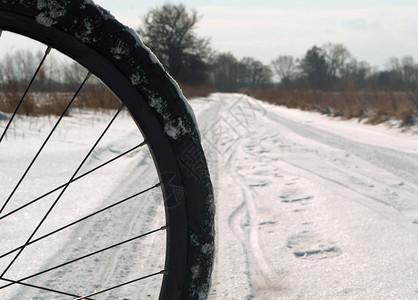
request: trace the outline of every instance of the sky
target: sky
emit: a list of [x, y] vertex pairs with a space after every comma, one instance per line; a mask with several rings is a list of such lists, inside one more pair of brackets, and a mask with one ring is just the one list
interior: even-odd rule
[[110, 0], [96, 0], [96, 3], [106, 8], [125, 24], [135, 28], [140, 27], [142, 17], [152, 8], [160, 7], [165, 3], [177, 4], [182, 2], [186, 7], [196, 9], [201, 18], [197, 26], [196, 32], [199, 36], [211, 38], [211, 47], [220, 52], [230, 52], [240, 59], [246, 56], [252, 57], [268, 64], [280, 55], [291, 55], [297, 58], [303, 57], [307, 50], [315, 45], [320, 46], [327, 42], [344, 44], [355, 58], [360, 61], [365, 61], [376, 67], [383, 68], [391, 56], [400, 58], [410, 54], [418, 63], [418, 1], [406, 0], [355, 0], [347, 1], [313, 0], [251, 0], [188, 0], [178, 1], [156, 0], [151, 1], [129, 0], [118, 1]]
[[[138, 0], [95, 0], [95, 2], [108, 10], [123, 23], [135, 29], [141, 26], [141, 19], [150, 9], [160, 7], [166, 3], [176, 4], [183, 3], [186, 7], [195, 9], [201, 18], [197, 25], [196, 32], [197, 36], [210, 38], [212, 48], [219, 52], [230, 52], [238, 58], [251, 57], [268, 64], [280, 55], [291, 55], [296, 58], [302, 58], [312, 46], [320, 46], [328, 42], [343, 44], [358, 61], [366, 61], [372, 66], [383, 70], [389, 58], [410, 55], [418, 62], [418, 0], [353, 0], [349, 1], [323, 0], [201, 0], [154, 0], [150, 1]], [[0, 47], [0, 55], [11, 48]]]

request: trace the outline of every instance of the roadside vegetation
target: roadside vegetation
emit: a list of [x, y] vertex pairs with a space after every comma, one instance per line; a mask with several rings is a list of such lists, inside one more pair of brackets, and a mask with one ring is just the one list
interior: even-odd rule
[[[186, 97], [189, 98], [206, 96], [213, 92], [235, 93], [241, 92], [250, 94], [254, 97], [275, 104], [305, 110], [312, 110], [333, 116], [338, 116], [346, 119], [357, 118], [375, 124], [394, 118], [401, 120], [401, 126], [408, 126], [416, 124], [418, 115], [418, 65], [411, 56], [389, 58], [383, 69], [371, 66], [366, 62], [357, 60], [344, 45], [337, 43], [329, 43], [319, 46], [315, 45], [308, 49], [303, 57], [296, 58], [291, 55], [280, 55], [267, 65], [251, 57], [237, 58], [231, 53], [223, 53], [212, 49], [209, 38], [198, 36], [195, 31], [196, 26], [200, 19], [198, 12], [181, 5], [166, 4], [151, 10], [142, 18], [142, 24], [138, 31], [144, 42], [157, 56], [170, 74], [179, 82]], [[58, 114], [81, 79], [85, 74], [81, 68], [75, 65], [60, 65], [57, 69], [57, 62], [51, 61], [42, 69], [19, 113], [24, 114], [38, 114], [40, 106], [49, 114]], [[9, 113], [13, 103], [19, 100], [42, 54], [34, 55], [23, 50], [0, 58], [0, 111]], [[76, 105], [97, 109], [104, 109], [117, 106], [117, 99], [97, 80], [93, 80], [82, 93]]]
[[304, 110], [315, 111], [335, 117], [340, 117], [347, 120], [354, 118], [375, 125], [393, 119], [400, 120], [400, 127], [405, 127], [417, 124], [418, 100], [418, 95], [412, 92], [400, 91], [341, 91], [335, 92], [312, 90], [288, 90], [280, 88], [274, 89], [265, 89], [247, 90], [246, 92], [255, 98], [260, 99], [273, 104]]

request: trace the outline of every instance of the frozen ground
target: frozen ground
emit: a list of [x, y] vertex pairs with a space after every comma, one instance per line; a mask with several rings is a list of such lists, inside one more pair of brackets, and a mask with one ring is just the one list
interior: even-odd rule
[[196, 100], [192, 102], [200, 122], [216, 188], [217, 210], [217, 254], [211, 299], [418, 299], [418, 183], [418, 135], [413, 135], [413, 129], [403, 134], [399, 129], [389, 129], [384, 125], [373, 127], [353, 121], [340, 121], [317, 114], [267, 105], [244, 96], [216, 94], [207, 99]]
[[[341, 121], [318, 114], [272, 106], [239, 94], [214, 94], [209, 97], [191, 101], [199, 123], [215, 187], [217, 210], [217, 253], [210, 299], [418, 299], [418, 197], [418, 141], [417, 128], [411, 128], [406, 132], [385, 125], [371, 126], [352, 121]], [[162, 224], [158, 191], [139, 197], [72, 230], [65, 231], [51, 244], [36, 246], [36, 259], [23, 255], [16, 266], [6, 274], [12, 278], [20, 278], [67, 260], [76, 253], [104, 247], [111, 241], [132, 237], [134, 232], [159, 228]], [[82, 217], [88, 208], [99, 208], [156, 183], [156, 177], [146, 149], [140, 148], [121, 160], [117, 167], [108, 166], [92, 179], [83, 179], [67, 192], [52, 218], [50, 226], [47, 222], [38, 235], [47, 232], [53, 223], [65, 224], [72, 220], [66, 211]], [[75, 161], [89, 149], [80, 143], [105, 126], [110, 116], [105, 114], [81, 119], [82, 115], [73, 113], [45, 151], [51, 156], [46, 161], [41, 158], [36, 172], [27, 175], [36, 182], [36, 195], [65, 182], [77, 166]], [[84, 276], [76, 269], [53, 272], [30, 282], [35, 284], [47, 281], [51, 285], [86, 292], [111, 286], [113, 277], [106, 272], [121, 274], [127, 279], [136, 278], [148, 270], [160, 270], [162, 262], [134, 257], [121, 247], [82, 263], [92, 271]], [[25, 130], [14, 128], [7, 140], [13, 151], [4, 152], [0, 146], [0, 199], [10, 192], [10, 182], [14, 182], [39, 144], [39, 139], [53, 122], [51, 118], [36, 120], [22, 117], [19, 121]], [[141, 142], [135, 128], [127, 123], [126, 115], [122, 115], [81, 172], [87, 170]], [[26, 222], [17, 227], [14, 219], [8, 221], [0, 220], [2, 239], [1, 251], [10, 243], [19, 245], [32, 224], [53, 201], [52, 197], [38, 203]], [[145, 299], [154, 299], [153, 285], [158, 283], [158, 279], [96, 299], [135, 299], [135, 288], [145, 292]], [[146, 253], [158, 253], [166, 235], [162, 232], [128, 246]], [[43, 299], [42, 295], [35, 297], [31, 290], [13, 289], [7, 292], [0, 291], [0, 299]], [[48, 177], [42, 175], [46, 165], [57, 171]], [[31, 189], [23, 184], [22, 195], [30, 198]], [[62, 245], [66, 251], [56, 253], [50, 250]], [[81, 238], [83, 232], [88, 233], [90, 244]], [[10, 211], [19, 204], [13, 202], [5, 211]], [[131, 172], [142, 172], [139, 181]], [[64, 169], [56, 167], [63, 162], [69, 167]], [[122, 219], [113, 217], [120, 213], [126, 216]], [[75, 128], [81, 129], [81, 133], [72, 133]], [[2, 258], [0, 267], [8, 263]], [[11, 169], [10, 161], [16, 162]]]
[[[165, 225], [163, 204], [157, 189], [128, 200], [122, 204], [80, 223], [38, 243], [27, 247], [4, 277], [11, 279], [23, 278], [92, 252], [132, 238]], [[157, 175], [146, 147], [141, 147], [96, 171], [93, 176], [86, 176], [71, 184], [36, 235], [36, 238], [114, 203], [123, 200], [156, 184]], [[115, 248], [60, 269], [52, 271], [26, 281], [31, 284], [42, 285], [80, 295], [85, 295], [162, 270], [164, 266], [165, 232], [161, 230], [155, 234]], [[22, 183], [2, 215], [22, 205], [19, 200], [33, 199], [67, 182], [95, 141], [113, 116], [109, 114], [94, 115], [86, 112], [72, 112], [62, 123]], [[0, 148], [0, 195], [3, 203], [20, 177], [44, 138], [56, 121], [54, 117], [37, 119], [20, 117]], [[77, 177], [143, 142], [138, 130], [127, 115], [123, 113], [116, 120], [77, 175]], [[62, 190], [62, 189], [18, 212], [10, 218], [0, 220], [2, 239], [0, 246], [1, 255], [8, 249], [22, 245]], [[140, 289], [143, 296], [153, 300], [159, 294], [155, 287], [160, 284], [161, 276], [98, 296], [93, 299], [133, 299]], [[0, 290], [0, 299], [75, 299], [61, 295], [51, 296], [35, 289], [14, 286]], [[0, 260], [2, 271], [7, 265], [13, 256], [9, 255]], [[115, 282], [116, 276], [123, 279]]]

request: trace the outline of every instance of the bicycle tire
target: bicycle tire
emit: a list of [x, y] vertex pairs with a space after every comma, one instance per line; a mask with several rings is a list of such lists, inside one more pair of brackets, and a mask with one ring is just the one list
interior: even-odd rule
[[9, 31], [32, 38], [58, 50], [81, 64], [105, 83], [110, 89], [127, 107], [148, 144], [160, 178], [164, 197], [167, 227], [166, 270], [160, 292], [160, 299], [206, 299], [209, 291], [214, 252], [214, 216], [215, 210], [212, 186], [194, 115], [177, 85], [147, 47], [143, 45], [136, 33], [116, 20], [110, 13], [88, 0], [59, 1], [55, 0], [37, 1], [1, 0], [0, 5], [0, 29]]

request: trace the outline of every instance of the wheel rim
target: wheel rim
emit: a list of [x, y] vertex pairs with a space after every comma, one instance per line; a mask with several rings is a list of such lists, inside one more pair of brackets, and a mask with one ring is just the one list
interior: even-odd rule
[[[166, 268], [173, 270], [183, 270], [187, 256], [187, 247], [179, 247], [179, 245], [184, 245], [187, 239], [187, 231], [185, 223], [186, 217], [184, 211], [184, 202], [178, 198], [178, 194], [175, 189], [181, 187], [183, 183], [178, 175], [178, 167], [174, 162], [176, 158], [168, 156], [166, 151], [168, 144], [162, 136], [162, 131], [158, 122], [148, 111], [149, 109], [145, 106], [138, 109], [138, 102], [130, 103], [127, 99], [131, 99], [130, 95], [133, 93], [132, 86], [127, 86], [122, 79], [115, 78], [114, 74], [118, 74], [117, 70], [109, 70], [113, 67], [106, 64], [105, 60], [98, 58], [92, 59], [91, 55], [96, 56], [96, 54], [90, 54], [91, 49], [86, 49], [79, 43], [73, 43], [73, 41], [65, 39], [61, 39], [60, 33], [53, 30], [46, 32], [44, 27], [34, 28], [29, 25], [24, 17], [18, 16], [10, 18], [10, 14], [3, 15], [0, 10], [0, 27], [15, 32], [24, 31], [25, 35], [49, 44], [53, 47], [64, 52], [69, 52], [81, 55], [74, 58], [90, 69], [95, 69], [98, 76], [118, 94], [119, 98], [125, 99], [126, 105], [132, 107], [133, 113], [137, 120], [143, 121], [140, 125], [142, 132], [146, 132], [147, 140], [151, 139], [154, 146], [151, 150], [153, 157], [156, 161], [160, 169], [158, 170], [162, 181], [172, 183], [163, 187], [163, 192], [167, 200], [166, 210], [167, 214], [171, 219], [169, 222], [176, 222], [176, 224], [184, 224], [174, 228], [170, 228], [167, 239], [171, 240], [174, 233], [178, 242], [177, 244], [169, 243], [167, 252], [177, 259], [171, 261], [168, 256]], [[171, 283], [165, 280], [163, 284], [163, 290], [171, 290], [167, 285], [173, 284], [178, 291], [179, 290], [178, 283]], [[186, 270], [176, 273], [180, 278], [177, 282], [181, 282], [181, 276], [184, 277]], [[61, 42], [57, 46], [56, 41], [64, 41], [64, 47]], [[108, 74], [113, 74], [111, 79]], [[28, 30], [29, 26], [31, 28], [30, 33]], [[166, 273], [162, 269], [161, 273]], [[168, 278], [167, 274], [163, 277]]]

